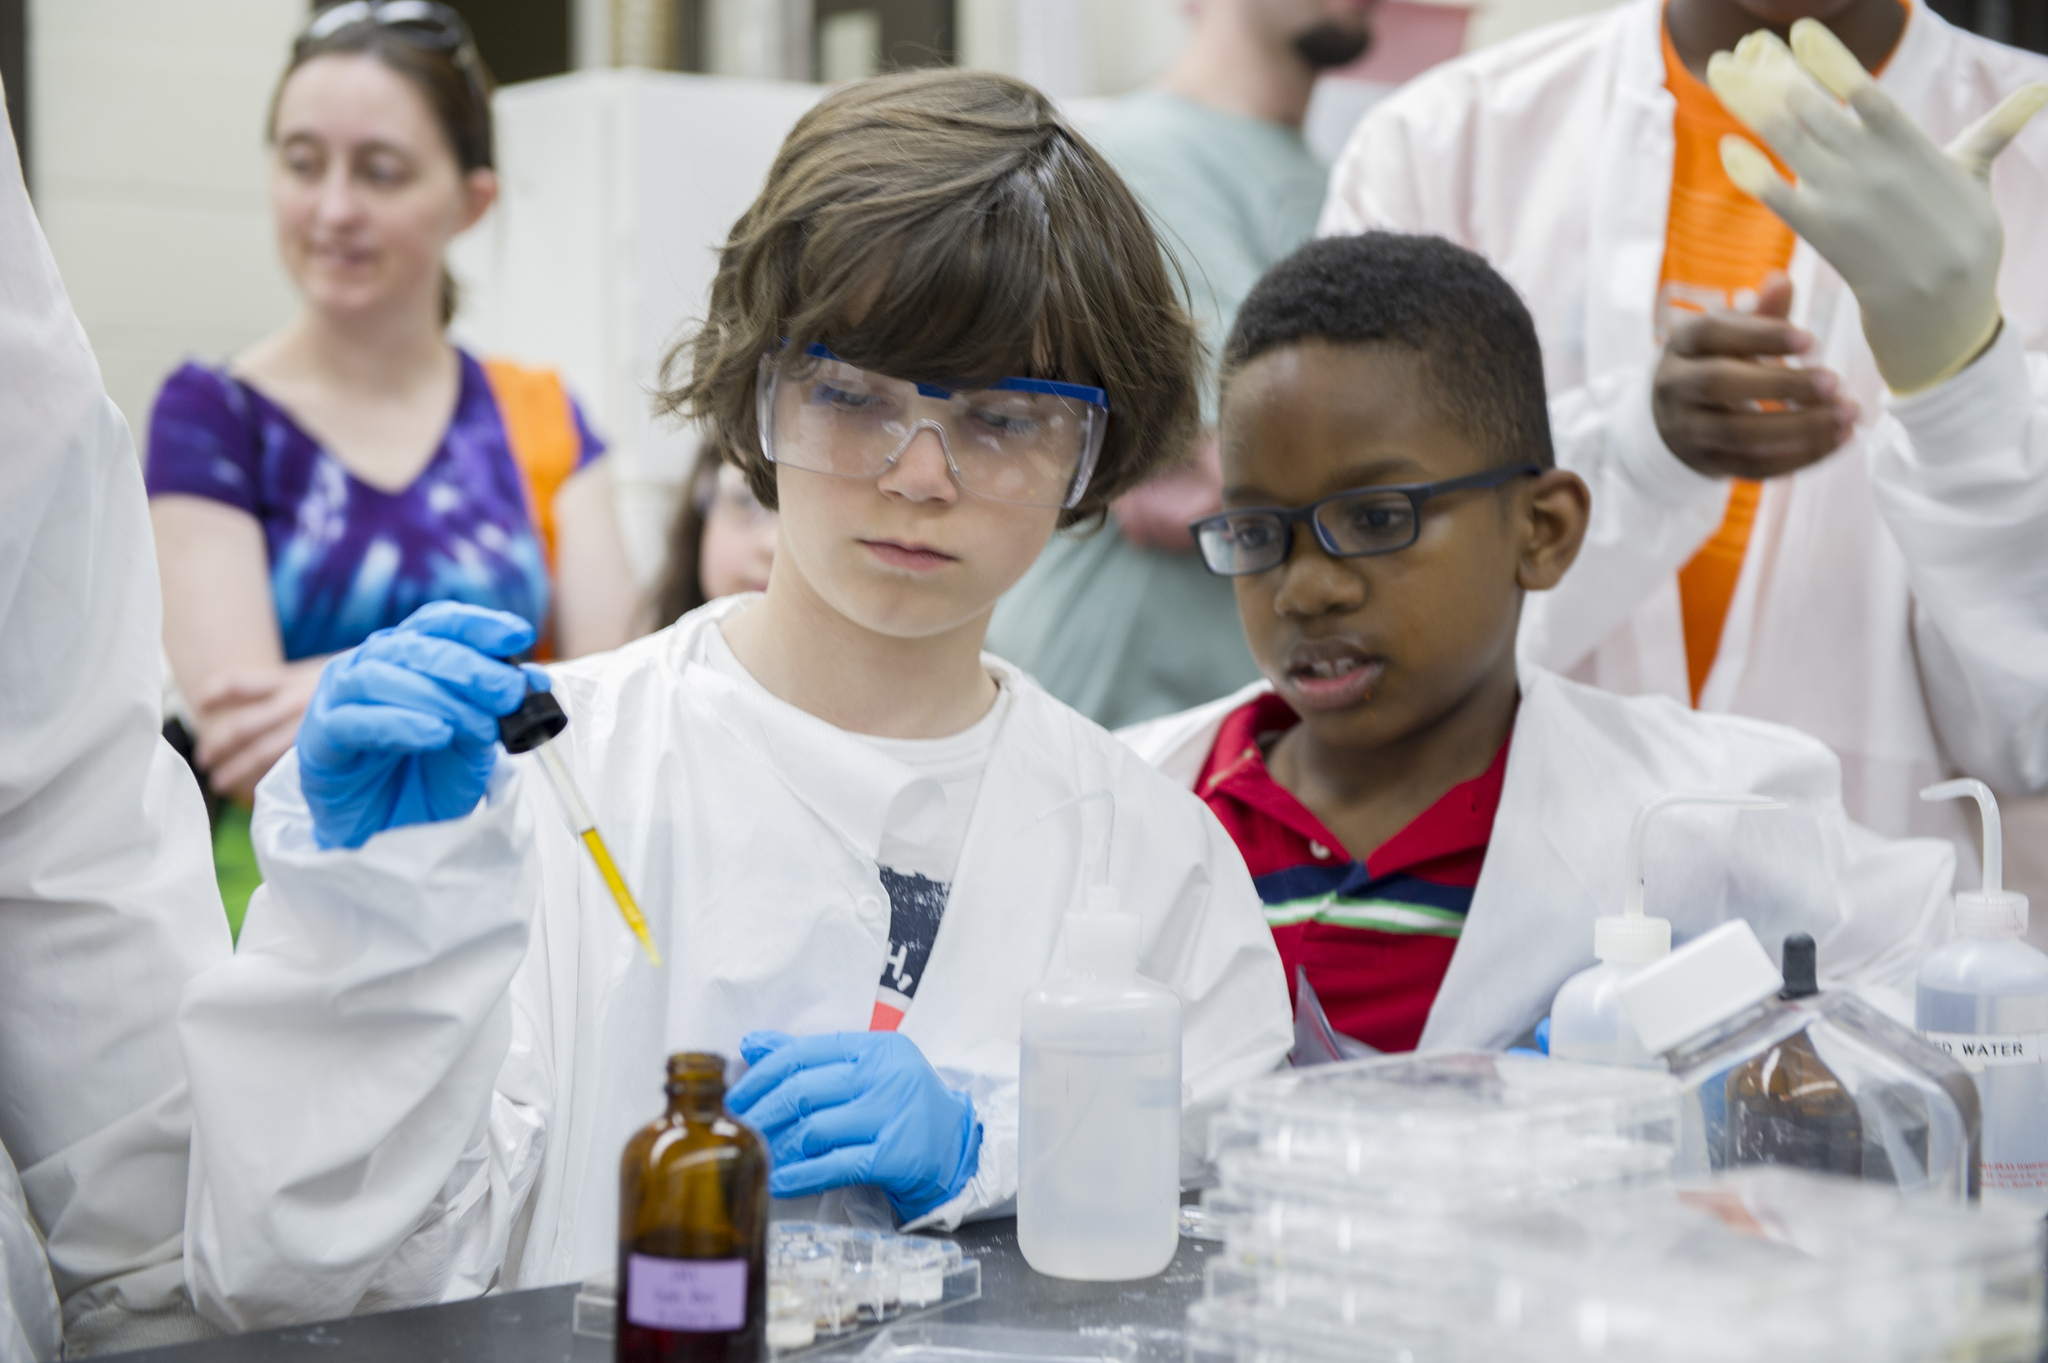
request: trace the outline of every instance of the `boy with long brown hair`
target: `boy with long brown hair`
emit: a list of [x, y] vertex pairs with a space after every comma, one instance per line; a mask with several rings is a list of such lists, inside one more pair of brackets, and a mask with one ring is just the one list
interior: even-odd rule
[[[190, 992], [183, 1021], [198, 1126], [190, 1277], [206, 1312], [239, 1328], [574, 1278], [614, 1262], [618, 1150], [654, 1109], [663, 1055], [681, 1048], [743, 1052], [753, 1067], [729, 1098], [772, 1142], [778, 1196], [869, 1187], [905, 1222], [946, 1226], [1003, 1207], [1015, 1192], [1019, 1000], [1057, 959], [1061, 914], [1101, 877], [1143, 921], [1142, 970], [1180, 993], [1191, 1119], [1234, 1081], [1277, 1064], [1291, 1039], [1286, 991], [1253, 886], [1221, 826], [1192, 798], [980, 646], [991, 608], [1061, 525], [1091, 516], [1186, 444], [1195, 419], [1196, 340], [1141, 210], [1107, 166], [1031, 88], [1001, 77], [945, 72], [892, 76], [834, 91], [798, 124], [724, 249], [705, 327], [671, 361], [670, 407], [708, 419], [782, 529], [767, 592], [714, 602], [628, 649], [532, 675], [506, 662], [532, 638], [522, 621], [469, 607], [434, 607], [338, 661], [322, 681], [296, 749], [261, 787], [255, 830], [266, 877], [233, 961]], [[495, 726], [533, 684], [551, 685], [571, 720], [558, 741], [669, 961], [651, 970], [528, 762], [499, 759]]]

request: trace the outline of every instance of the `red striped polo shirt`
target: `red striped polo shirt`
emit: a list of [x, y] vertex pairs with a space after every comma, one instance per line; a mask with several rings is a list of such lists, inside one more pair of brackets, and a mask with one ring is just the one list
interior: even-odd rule
[[1454, 952], [1486, 854], [1502, 790], [1509, 744], [1505, 742], [1484, 774], [1455, 786], [1364, 859], [1355, 859], [1313, 813], [1272, 777], [1263, 749], [1299, 719], [1280, 697], [1266, 693], [1227, 715], [1194, 789], [1229, 831], [1252, 873], [1283, 960], [1291, 996], [1302, 966], [1335, 1029], [1385, 1052], [1414, 1050]]

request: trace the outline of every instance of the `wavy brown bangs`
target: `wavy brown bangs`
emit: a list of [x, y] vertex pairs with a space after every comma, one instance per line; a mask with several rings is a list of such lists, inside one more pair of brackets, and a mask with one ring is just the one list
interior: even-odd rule
[[1186, 289], [1136, 200], [1104, 159], [1030, 85], [999, 75], [940, 69], [884, 76], [836, 89], [802, 118], [782, 146], [762, 192], [723, 245], [705, 324], [671, 351], [663, 364], [659, 410], [708, 421], [764, 506], [775, 507], [774, 469], [761, 453], [754, 397], [761, 356], [821, 342], [851, 363], [895, 376], [964, 387], [1016, 375], [1095, 385], [1107, 390], [1111, 411], [1101, 458], [1083, 499], [1061, 522], [1084, 520], [1157, 470], [1186, 458], [1197, 436], [1200, 341], [1182, 301]]

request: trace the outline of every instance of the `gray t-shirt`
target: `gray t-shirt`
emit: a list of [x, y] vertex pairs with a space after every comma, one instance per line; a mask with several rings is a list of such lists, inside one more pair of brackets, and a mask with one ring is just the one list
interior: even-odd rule
[[[1093, 534], [1060, 532], [1028, 574], [998, 604], [988, 636], [988, 649], [1030, 671], [1052, 694], [1110, 728], [1210, 701], [1255, 679], [1257, 674], [1242, 636], [1230, 583], [1207, 573], [1197, 557], [1130, 545], [1113, 523]], [[1294, 128], [1229, 114], [1165, 92], [1143, 91], [1117, 101], [1085, 131], [1124, 176], [1188, 275], [1194, 309], [1213, 359], [1244, 296], [1264, 271], [1311, 237], [1324, 195], [1327, 174]], [[1214, 421], [1213, 385], [1205, 385], [1205, 418]]]

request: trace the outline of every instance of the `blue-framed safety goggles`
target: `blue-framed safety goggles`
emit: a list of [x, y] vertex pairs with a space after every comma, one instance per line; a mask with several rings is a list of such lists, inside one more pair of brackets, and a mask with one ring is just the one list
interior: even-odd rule
[[1106, 433], [1110, 405], [1102, 388], [1028, 377], [1002, 378], [983, 388], [966, 390], [883, 375], [853, 365], [815, 342], [792, 361], [773, 351], [761, 357], [756, 388], [762, 453], [771, 462], [839, 477], [878, 478], [891, 468], [921, 430], [937, 434], [954, 478], [963, 491], [985, 499], [1024, 505], [1072, 508], [1086, 492]]

